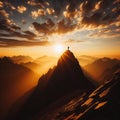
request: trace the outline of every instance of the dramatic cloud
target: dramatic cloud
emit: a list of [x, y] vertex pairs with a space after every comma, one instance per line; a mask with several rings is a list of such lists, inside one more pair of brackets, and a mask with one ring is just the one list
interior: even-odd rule
[[[90, 3], [90, 6], [88, 7], [85, 6], [90, 2], [87, 2], [83, 8], [84, 14], [88, 14], [87, 15], [83, 15], [81, 23], [86, 26], [98, 27], [99, 26], [106, 26], [111, 24], [116, 21], [116, 19], [119, 15], [120, 10], [119, 6], [116, 5], [116, 8], [113, 8], [112, 3], [113, 5], [112, 1], [105, 0], [107, 1], [102, 0], [104, 1], [99, 1], [99, 2], [95, 4], [95, 10], [93, 6], [92, 8], [93, 4], [94, 3]], [[90, 13], [90, 11], [92, 11], [93, 9], [93, 12]]]
[[9, 33], [13, 32], [18, 29], [20, 29], [20, 27], [19, 27], [10, 20], [8, 19], [4, 19], [0, 20], [0, 31], [3, 32], [1, 31], [9, 32]]
[[0, 38], [0, 47], [12, 47], [25, 46], [43, 46], [47, 45], [46, 46], [51, 44], [47, 41], [34, 41], [36, 42], [32, 41], [24, 41], [12, 39], [8, 39]]
[[95, 10], [99, 10], [100, 8], [101, 2], [103, 1], [99, 1], [99, 2], [95, 4]]
[[1, 0], [0, 2], [0, 8], [4, 7], [3, 6], [3, 2]]
[[36, 22], [33, 23], [33, 25], [36, 31], [40, 32], [38, 33], [43, 33], [48, 35], [56, 33], [59, 34], [63, 34], [73, 31], [76, 27], [76, 25], [72, 24], [70, 24], [70, 21], [65, 22], [65, 20], [62, 20], [55, 24], [51, 19], [48, 19], [46, 23], [40, 24]]
[[29, 31], [23, 31], [25, 32], [21, 31], [21, 28], [15, 24], [13, 23], [9, 20], [0, 20], [0, 36], [6, 38], [7, 37], [11, 38], [10, 37], [14, 38], [12, 37], [18, 37], [27, 39], [32, 40], [37, 36], [33, 33]]
[[38, 33], [51, 34], [53, 32], [52, 29], [52, 28], [54, 25], [54, 24], [51, 19], [48, 19], [46, 23], [40, 24], [36, 22], [32, 23], [36, 31], [40, 32]]
[[33, 0], [28, 0], [28, 2], [27, 3], [32, 6], [37, 6], [39, 4], [37, 3]]
[[[44, 8], [43, 2], [44, 3], [43, 1], [39, 0], [38, 1], [32, 0], [28, 0], [27, 3], [28, 5], [33, 6], [37, 6], [41, 8]], [[46, 3], [47, 3], [49, 2], [44, 2]]]
[[23, 13], [28, 9], [24, 6], [18, 6], [17, 9], [19, 13]]
[[[8, 37], [12, 38], [16, 38], [16, 37], [28, 40], [38, 40], [45, 37], [45, 38], [53, 35], [54, 34], [69, 34], [73, 32], [84, 30], [91, 30], [92, 28], [91, 34], [91, 38], [96, 33], [97, 36], [100, 36], [102, 34], [106, 36], [108, 35], [113, 36], [118, 36], [119, 32], [115, 30], [117, 29], [118, 31], [118, 27], [120, 27], [120, 0], [29, 0], [21, 2], [22, 1], [17, 0], [13, 2], [13, 0], [0, 0], [0, 38], [6, 38], [7, 40]], [[99, 33], [98, 31], [101, 29], [106, 29], [104, 28], [112, 30], [109, 34], [105, 32]]]
[[[37, 31], [41, 32], [46, 34], [48, 31], [48, 34], [55, 34], [53, 33], [63, 34], [74, 31], [74, 30], [79, 29], [83, 27], [88, 27], [97, 28], [98, 26], [103, 27], [114, 23], [116, 25], [115, 23], [119, 23], [118, 22], [116, 18], [119, 16], [120, 8], [118, 4], [118, 1], [115, 2], [114, 0], [108, 1], [110, 0], [103, 1], [105, 0], [98, 1], [100, 0], [91, 1], [93, 0], [81, 1], [78, 0], [74, 1], [73, 0], [67, 1], [57, 1], [53, 4], [51, 0], [47, 1], [51, 4], [47, 4], [52, 7], [50, 8], [46, 8], [46, 11], [45, 10], [44, 8], [44, 12], [48, 12], [47, 13], [50, 15], [54, 15], [53, 16], [55, 20], [52, 19], [52, 23], [54, 23], [52, 27], [52, 31], [50, 27], [52, 26], [48, 24], [50, 23], [42, 23], [42, 24], [37, 22], [37, 26], [38, 25], [37, 27], [35, 22], [35, 24], [33, 23], [34, 26]], [[38, 15], [38, 10], [36, 13], [34, 10], [33, 18], [36, 18], [42, 14]], [[45, 6], [44, 2], [42, 0], [41, 4], [42, 4]], [[49, 19], [46, 15], [46, 21]], [[61, 15], [61, 17], [59, 20], [58, 18], [60, 17]], [[55, 16], [59, 16], [59, 17], [55, 17]], [[60, 19], [63, 18], [62, 20]], [[114, 7], [113, 5], [114, 3]]]
[[0, 15], [6, 18], [10, 17], [9, 16], [9, 12], [8, 14], [5, 10], [0, 10]]
[[31, 11], [31, 14], [32, 18], [36, 19], [37, 18], [40, 16], [44, 16], [45, 15], [45, 11], [43, 9], [39, 9], [36, 11]]
[[63, 13], [63, 15], [67, 18], [74, 18], [72, 19], [77, 18], [78, 14], [78, 10], [76, 9], [71, 10], [70, 7], [70, 5], [68, 5], [67, 4], [66, 9]]
[[66, 24], [65, 20], [61, 20], [63, 21], [58, 22], [57, 27], [58, 25], [56, 32], [56, 33], [60, 34], [64, 34], [72, 31], [75, 30], [76, 26], [75, 24], [70, 24], [70, 22], [69, 20]]
[[47, 8], [46, 11], [49, 12], [47, 13], [51, 15], [55, 12], [54, 9], [50, 8]]

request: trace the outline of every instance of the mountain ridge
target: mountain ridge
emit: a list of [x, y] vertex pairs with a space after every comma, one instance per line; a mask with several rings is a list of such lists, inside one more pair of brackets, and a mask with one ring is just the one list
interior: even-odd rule
[[35, 89], [34, 91], [28, 99], [21, 110], [18, 116], [20, 116], [16, 119], [30, 119], [30, 117], [32, 117], [37, 113], [41, 111], [45, 106], [49, 105], [57, 100], [62, 97], [77, 90], [86, 91], [91, 91], [95, 86], [89, 81], [87, 79], [84, 75], [78, 61], [77, 60], [74, 55], [70, 50], [66, 50], [63, 54], [58, 61], [57, 66], [56, 65], [53, 69], [49, 69], [49, 71], [40, 78], [38, 84]]

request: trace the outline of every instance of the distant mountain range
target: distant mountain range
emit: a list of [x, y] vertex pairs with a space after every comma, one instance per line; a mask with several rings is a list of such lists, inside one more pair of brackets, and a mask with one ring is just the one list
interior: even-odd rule
[[40, 75], [41, 75], [46, 72], [47, 72], [48, 69], [54, 66], [57, 62], [57, 58], [55, 57], [47, 56], [45, 55], [38, 58], [34, 59], [28, 56], [24, 56], [21, 55], [17, 56], [9, 57], [14, 63], [21, 64], [21, 65], [26, 67], [30, 69], [36, 73]]
[[86, 55], [82, 55], [78, 57], [77, 58], [81, 66], [84, 66], [89, 64], [93, 62], [99, 58], [95, 57], [94, 57]]
[[[46, 72], [47, 72], [47, 70], [51, 67], [52, 67], [57, 64], [57, 59], [59, 58], [55, 57], [44, 55], [38, 58], [34, 59], [28, 56], [18, 55], [20, 56], [14, 56], [9, 58], [15, 63], [20, 64], [21, 64], [26, 67], [27, 67], [33, 71], [38, 73], [40, 75]], [[93, 62], [98, 59], [98, 58], [90, 56], [84, 55], [80, 55], [82, 56], [78, 56], [77, 58], [81, 66], [84, 66]], [[45, 71], [41, 71], [41, 69], [43, 70]]]
[[13, 56], [9, 58], [13, 61], [13, 62], [18, 64], [23, 63], [25, 63], [33, 61], [33, 58], [29, 57], [31, 56], [26, 56], [20, 55], [18, 56]]
[[89, 64], [85, 66], [84, 67], [85, 71], [87, 71], [97, 82], [101, 83], [108, 79], [110, 79], [112, 75], [116, 70], [120, 68], [120, 60], [116, 59], [114, 59], [103, 57], [105, 58], [102, 58], [98, 59], [90, 64]]

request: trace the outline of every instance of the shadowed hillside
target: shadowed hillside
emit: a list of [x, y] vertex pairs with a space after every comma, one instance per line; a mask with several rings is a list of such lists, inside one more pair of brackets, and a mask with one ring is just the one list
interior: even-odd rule
[[11, 105], [21, 96], [26, 92], [36, 85], [37, 81], [36, 82], [37, 76], [37, 75], [29, 69], [24, 67], [24, 66], [16, 64], [14, 64], [10, 58], [6, 57], [0, 59], [0, 107], [1, 105], [0, 113], [0, 117], [4, 116], [7, 112]]
[[120, 88], [120, 69], [118, 70], [117, 70], [109, 80], [105, 82], [92, 92], [89, 94], [83, 93], [81, 96], [80, 94], [76, 95], [76, 97], [71, 99], [69, 102], [62, 106], [57, 107], [51, 107], [46, 113], [41, 116], [38, 113], [38, 116], [33, 119], [38, 120], [120, 120], [120, 113], [119, 115], [120, 107], [120, 92], [119, 94]]

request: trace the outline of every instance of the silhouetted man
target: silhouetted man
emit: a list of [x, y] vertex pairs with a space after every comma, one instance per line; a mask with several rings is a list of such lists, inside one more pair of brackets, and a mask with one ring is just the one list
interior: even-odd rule
[[68, 49], [69, 51], [69, 47], [68, 45]]

